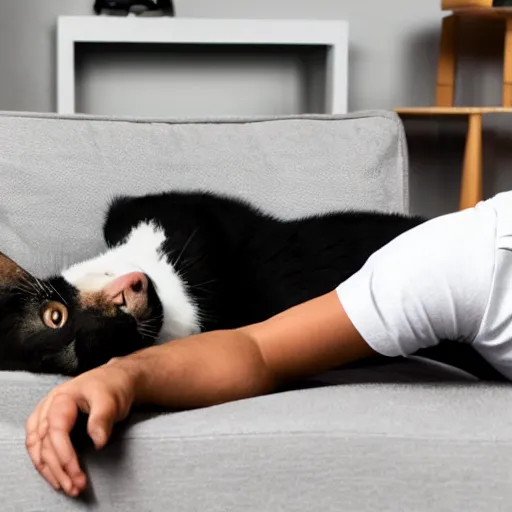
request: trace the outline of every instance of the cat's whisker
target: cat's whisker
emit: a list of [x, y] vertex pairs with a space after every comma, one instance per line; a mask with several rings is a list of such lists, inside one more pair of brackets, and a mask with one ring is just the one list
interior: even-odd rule
[[155, 338], [160, 334], [157, 332], [152, 330], [148, 330], [144, 329], [141, 331], [145, 333], [145, 334], [154, 338]]
[[145, 327], [152, 328], [154, 328], [154, 326], [150, 323], [151, 322], [146, 320], [144, 321], [138, 321], [138, 325]]
[[208, 281], [193, 285], [188, 285], [187, 287], [190, 289], [194, 289], [202, 287], [205, 285], [206, 285], [217, 282], [217, 279], [213, 279]]
[[156, 335], [152, 333], [148, 333], [144, 331], [140, 330], [138, 331], [141, 336], [148, 338], [153, 339], [153, 340], [157, 338], [157, 336]]
[[157, 334], [152, 332], [149, 332], [139, 327], [137, 329], [140, 335], [144, 337], [147, 337], [154, 340], [157, 338]]
[[206, 289], [208, 288], [200, 287], [199, 285], [194, 287], [194, 290], [202, 292], [205, 294], [208, 294], [213, 295], [214, 293], [214, 291], [212, 290]]
[[196, 264], [207, 256], [207, 254], [202, 252], [199, 256], [194, 259], [185, 259], [183, 263], [180, 268], [180, 272], [182, 272], [186, 271], [192, 266]]
[[47, 298], [51, 298], [54, 294], [51, 288], [45, 285], [45, 294]]
[[19, 283], [15, 285], [14, 284], [13, 289], [14, 289], [22, 292], [26, 294], [37, 298], [38, 294], [34, 292], [35, 291], [25, 285]]
[[37, 277], [33, 276], [34, 282], [44, 293], [45, 290], [41, 283], [41, 282]]
[[38, 278], [34, 276], [34, 277], [36, 284], [40, 287], [43, 294], [44, 295], [47, 297], [51, 294], [48, 293], [48, 289], [44, 287], [42, 283]]
[[141, 321], [138, 322], [138, 325], [149, 330], [154, 331], [157, 335], [161, 327], [158, 325], [156, 325], [160, 320], [163, 316], [163, 314], [158, 317]]
[[144, 323], [140, 323], [139, 325], [151, 331], [156, 331], [156, 329], [152, 324]]
[[162, 313], [156, 316], [152, 316], [142, 321], [149, 321], [158, 320], [164, 316], [164, 315], [163, 311]]
[[68, 305], [66, 301], [62, 296], [55, 288], [51, 283], [48, 283], [48, 286], [51, 287], [51, 291], [52, 289], [54, 293], [59, 296], [59, 297], [62, 301], [64, 305], [68, 306]]
[[32, 280], [25, 276], [23, 276], [22, 281], [23, 282], [30, 286], [33, 290], [35, 295], [38, 296], [40, 295], [40, 290], [37, 288]]
[[147, 328], [143, 326], [139, 325], [138, 327], [139, 331], [143, 331], [147, 333], [154, 334], [152, 335], [156, 335], [158, 334], [155, 330]]
[[153, 337], [145, 336], [148, 338], [154, 343], [156, 340], [157, 339]]
[[151, 326], [155, 323], [159, 321], [163, 318], [163, 314], [159, 316], [139, 322], [143, 325], [146, 325]]
[[145, 322], [138, 322], [138, 326], [139, 325], [142, 327], [147, 327], [145, 328], [150, 329], [155, 330], [154, 326], [149, 323]]
[[41, 283], [46, 291], [46, 292], [51, 294], [52, 290], [51, 286], [50, 288], [50, 283], [44, 282], [46, 281], [41, 280]]
[[188, 246], [198, 231], [199, 228], [196, 228], [189, 237], [187, 241], [184, 245], [176, 261], [172, 263], [173, 267], [175, 267], [176, 268], [182, 256], [185, 252]]
[[215, 322], [219, 319], [216, 316], [211, 314], [204, 311], [200, 311], [198, 315], [199, 322], [200, 321], [202, 322], [207, 321], [211, 322]]
[[141, 326], [146, 326], [150, 328], [155, 328], [152, 324], [152, 320], [147, 320], [147, 319], [145, 320], [139, 320], [138, 319], [137, 324]]

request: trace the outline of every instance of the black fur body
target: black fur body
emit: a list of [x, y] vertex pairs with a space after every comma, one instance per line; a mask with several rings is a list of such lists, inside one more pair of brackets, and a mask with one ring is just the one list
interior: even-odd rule
[[371, 254], [403, 232], [420, 224], [424, 219], [399, 215], [370, 212], [339, 212], [285, 221], [264, 213], [245, 202], [231, 198], [198, 193], [169, 193], [136, 198], [119, 198], [112, 204], [104, 229], [104, 236], [110, 247], [119, 244], [135, 225], [141, 221], [155, 220], [164, 228], [167, 238], [164, 249], [170, 261], [186, 282], [204, 317], [203, 330], [234, 328], [263, 320], [286, 309], [330, 291], [360, 268]]
[[[181, 280], [191, 301], [197, 308], [201, 331], [236, 328], [264, 320], [286, 309], [333, 290], [362, 267], [369, 256], [401, 234], [426, 221], [420, 217], [372, 212], [341, 211], [288, 220], [279, 219], [237, 199], [203, 192], [173, 192], [137, 197], [118, 197], [109, 207], [104, 226], [104, 237], [109, 248], [114, 249], [124, 244], [136, 225], [153, 222], [165, 232], [165, 240], [159, 250]], [[35, 287], [26, 285], [26, 275], [23, 286], [7, 282], [0, 294], [0, 337], [7, 338], [0, 346], [0, 369], [19, 369], [31, 371], [76, 374], [133, 351], [153, 344], [161, 322], [162, 306], [155, 291], [159, 284], [150, 282], [148, 314], [151, 335], [124, 311], [106, 316], [101, 308], [78, 306], [82, 292], [59, 276], [39, 281], [48, 294], [45, 300], [66, 301], [70, 320], [62, 329], [35, 328], [27, 334], [26, 324], [36, 325], [44, 296], [24, 296], [24, 292]], [[499, 375], [467, 345], [446, 342], [420, 353], [427, 357], [452, 364], [483, 378], [500, 379]], [[73, 366], [62, 363], [62, 349], [73, 338], [78, 359]], [[0, 260], [0, 289], [2, 269]]]

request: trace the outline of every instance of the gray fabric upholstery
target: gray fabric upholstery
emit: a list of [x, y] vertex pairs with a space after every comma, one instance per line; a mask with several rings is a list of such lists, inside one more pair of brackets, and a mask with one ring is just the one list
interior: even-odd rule
[[[413, 384], [397, 376], [389, 383], [393, 367], [374, 371], [370, 382], [365, 384], [359, 372], [355, 383], [286, 392], [199, 410], [167, 414], [135, 414], [127, 425], [117, 431], [113, 442], [102, 452], [86, 451], [82, 459], [92, 480], [92, 491], [81, 501], [74, 501], [54, 492], [35, 473], [24, 451], [23, 424], [28, 412], [43, 393], [55, 384], [57, 379], [0, 374], [0, 387], [3, 397], [0, 426], [0, 454], [4, 462], [0, 470], [0, 486], [5, 510], [93, 510], [138, 512], [143, 511], [325, 511], [450, 511], [467, 509], [473, 512], [510, 510], [510, 456], [512, 447], [510, 392], [509, 386], [459, 382], [429, 383], [421, 379]], [[353, 381], [343, 372], [338, 372], [338, 382]], [[421, 363], [411, 363], [409, 370], [423, 371]]]
[[401, 127], [394, 116], [384, 113], [374, 115], [362, 113], [348, 116], [341, 122], [337, 117], [317, 116], [248, 120], [181, 122], [163, 122], [93, 119], [0, 115], [0, 170], [2, 182], [2, 201], [0, 207], [0, 247], [30, 269], [38, 272], [52, 270], [72, 260], [96, 253], [101, 245], [101, 226], [107, 202], [116, 193], [141, 193], [170, 189], [199, 188], [235, 194], [284, 217], [295, 216], [337, 208], [369, 208], [382, 210], [405, 211], [408, 202], [405, 146]]
[[[512, 406], [509, 386], [486, 386], [464, 375], [417, 360], [359, 370], [347, 369], [318, 377], [311, 387], [194, 411], [165, 413], [135, 411], [127, 424], [117, 428], [111, 444], [102, 452], [85, 450], [82, 461], [91, 478], [92, 488], [85, 500], [70, 500], [53, 491], [35, 472], [24, 449], [24, 421], [40, 398], [62, 379], [57, 377], [0, 372], [0, 491], [3, 511], [67, 511], [78, 510], [125, 511], [398, 511], [509, 510]], [[407, 158], [401, 124], [395, 116], [382, 111], [335, 117], [311, 116], [268, 119], [188, 120], [139, 120], [0, 113], [0, 170], [2, 198], [0, 202], [0, 248], [35, 272], [48, 273], [67, 263], [97, 252], [102, 246], [100, 231], [105, 201], [117, 192], [143, 193], [164, 188], [206, 188], [239, 194], [280, 215], [293, 216], [339, 208], [407, 211]]]

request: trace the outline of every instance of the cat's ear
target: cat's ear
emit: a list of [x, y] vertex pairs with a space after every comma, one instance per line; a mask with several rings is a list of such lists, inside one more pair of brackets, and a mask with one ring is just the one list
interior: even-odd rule
[[0, 252], [0, 287], [9, 287], [14, 285], [23, 280], [30, 279], [31, 275], [13, 260], [4, 254], [5, 253]]

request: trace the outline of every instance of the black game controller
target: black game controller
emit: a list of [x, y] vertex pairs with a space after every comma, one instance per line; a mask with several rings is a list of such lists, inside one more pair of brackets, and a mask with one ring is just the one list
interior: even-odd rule
[[175, 12], [173, 2], [173, 0], [95, 0], [94, 7], [95, 14], [106, 14], [122, 16], [126, 16], [129, 14], [133, 14], [141, 16], [174, 16]]

